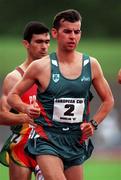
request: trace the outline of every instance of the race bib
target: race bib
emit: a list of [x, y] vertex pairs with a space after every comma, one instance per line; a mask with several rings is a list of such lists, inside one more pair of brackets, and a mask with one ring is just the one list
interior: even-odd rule
[[54, 104], [53, 119], [54, 121], [70, 123], [78, 123], [83, 121], [83, 115], [85, 106], [84, 99], [85, 98], [61, 98], [57, 99], [54, 99]]

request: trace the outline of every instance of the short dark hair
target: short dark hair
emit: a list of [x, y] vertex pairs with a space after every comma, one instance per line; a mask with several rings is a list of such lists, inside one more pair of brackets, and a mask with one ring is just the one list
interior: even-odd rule
[[80, 14], [77, 10], [71, 9], [67, 9], [69, 10], [60, 11], [62, 12], [57, 13], [55, 17], [54, 16], [53, 25], [52, 24], [53, 28], [59, 29], [60, 25], [60, 23], [63, 19], [63, 21], [67, 21], [72, 22], [72, 23], [80, 20], [81, 22], [82, 20], [82, 18]]
[[43, 25], [45, 24], [38, 22], [40, 21], [29, 21], [31, 22], [27, 23], [24, 29], [23, 34], [23, 39], [29, 41], [27, 42], [31, 42], [32, 36], [34, 34], [38, 34], [49, 33], [49, 31], [48, 27], [45, 26], [47, 25]]

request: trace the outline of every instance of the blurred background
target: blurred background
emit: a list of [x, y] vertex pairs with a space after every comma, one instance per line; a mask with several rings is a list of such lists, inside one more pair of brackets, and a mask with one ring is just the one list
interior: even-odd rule
[[[117, 74], [121, 66], [121, 0], [114, 1], [116, 0], [76, 0], [72, 1], [68, 0], [35, 0], [37, 1], [31, 0], [22, 1], [15, 0], [11, 1], [7, 0], [0, 0], [0, 96], [2, 93], [2, 84], [3, 80], [7, 73], [8, 73], [21, 63], [23, 62], [26, 57], [26, 52], [23, 47], [21, 42], [22, 40], [22, 33], [25, 25], [30, 21], [37, 20], [43, 22], [50, 28], [54, 17], [57, 12], [67, 9], [72, 8], [78, 10], [82, 16], [82, 37], [78, 49], [81, 52], [85, 52], [91, 56], [97, 58], [103, 70], [105, 76], [111, 88], [114, 95], [115, 101], [115, 105], [113, 109], [110, 113], [105, 119], [103, 123], [100, 125], [93, 138], [93, 142], [95, 146], [95, 149], [91, 159], [85, 163], [85, 180], [101, 180], [99, 179], [108, 180], [114, 180], [114, 178], [117, 180], [121, 178], [121, 85], [117, 81]], [[100, 101], [95, 91], [92, 86], [92, 90], [94, 97], [91, 103], [91, 117], [99, 107]], [[9, 127], [0, 126], [0, 149], [10, 133]], [[0, 165], [0, 179], [8, 179], [7, 169]], [[52, 39], [49, 53], [56, 49], [55, 43]]]

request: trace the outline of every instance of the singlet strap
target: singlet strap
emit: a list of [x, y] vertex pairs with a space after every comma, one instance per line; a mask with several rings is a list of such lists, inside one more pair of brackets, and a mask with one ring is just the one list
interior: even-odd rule
[[82, 66], [83, 70], [82, 68], [84, 76], [90, 77], [92, 81], [91, 68], [90, 56], [87, 54], [83, 54], [83, 59]]
[[53, 72], [59, 74], [57, 73], [61, 73], [59, 71], [59, 67], [57, 57], [55, 52], [54, 52], [50, 54], [51, 65], [52, 69]]
[[24, 74], [24, 72], [22, 68], [18, 66], [17, 68], [16, 66], [16, 70], [21, 74], [22, 77]]
[[83, 55], [83, 60], [89, 59], [89, 55], [85, 53]]

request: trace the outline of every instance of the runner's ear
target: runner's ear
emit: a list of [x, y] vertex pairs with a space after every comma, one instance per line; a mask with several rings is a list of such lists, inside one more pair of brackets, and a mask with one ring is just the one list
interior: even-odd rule
[[57, 37], [57, 30], [54, 28], [52, 28], [51, 33], [52, 36], [55, 40]]

